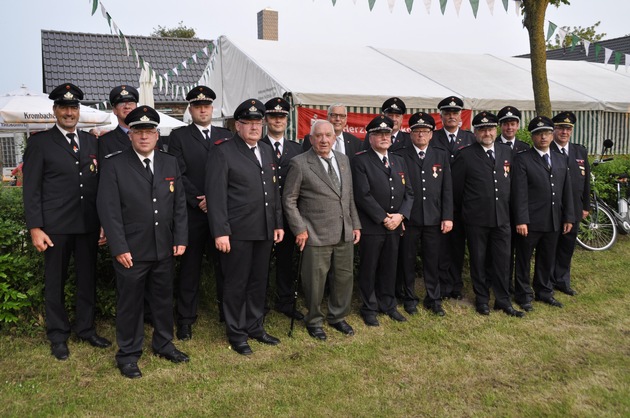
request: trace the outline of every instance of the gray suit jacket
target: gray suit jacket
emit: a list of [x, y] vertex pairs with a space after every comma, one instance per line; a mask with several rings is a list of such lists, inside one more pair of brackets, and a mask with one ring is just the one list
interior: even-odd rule
[[307, 230], [309, 235], [307, 245], [314, 246], [325, 246], [338, 244], [341, 239], [346, 242], [353, 242], [353, 230], [362, 229], [353, 197], [352, 177], [348, 157], [344, 154], [333, 151], [339, 167], [342, 186], [341, 194], [334, 187], [327, 172], [314, 150], [310, 150], [294, 157], [291, 161], [284, 188], [283, 199], [284, 213], [288, 221], [291, 231], [296, 235]]

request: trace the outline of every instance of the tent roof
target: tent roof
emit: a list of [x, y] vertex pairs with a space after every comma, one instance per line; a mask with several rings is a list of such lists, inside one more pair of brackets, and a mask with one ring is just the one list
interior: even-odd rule
[[[238, 104], [252, 96], [264, 101], [272, 97], [292, 93], [294, 104], [313, 105], [327, 105], [338, 102], [351, 106], [380, 107], [383, 101], [393, 96], [401, 97], [409, 108], [434, 108], [441, 99], [450, 95], [462, 97], [467, 108], [496, 110], [508, 104], [527, 110], [535, 110], [530, 69], [530, 60], [526, 58], [500, 57], [488, 54], [463, 54], [401, 50], [369, 47], [340, 48], [329, 45], [293, 44], [281, 41], [243, 40], [221, 37], [219, 41], [220, 54], [208, 81], [203, 79], [219, 94], [214, 108], [220, 107], [223, 115], [231, 115]], [[582, 62], [548, 61], [548, 74], [552, 106], [557, 109], [584, 110], [602, 110], [626, 113], [630, 107], [630, 100], [622, 93], [630, 90], [630, 77], [611, 66]]]

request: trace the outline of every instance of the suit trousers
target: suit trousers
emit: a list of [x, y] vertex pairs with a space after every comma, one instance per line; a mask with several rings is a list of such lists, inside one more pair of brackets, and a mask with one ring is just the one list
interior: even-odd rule
[[487, 227], [466, 225], [467, 240], [470, 258], [470, 268], [473, 290], [476, 297], [476, 305], [488, 304], [490, 296], [489, 291], [491, 287], [495, 296], [495, 307], [506, 307], [511, 306], [509, 291], [509, 261], [511, 234], [510, 224], [506, 224], [498, 227]]
[[333, 324], [342, 321], [350, 313], [353, 285], [353, 271], [354, 249], [353, 243], [341, 241], [337, 244], [329, 246], [313, 246], [305, 245], [302, 263], [302, 284], [308, 312], [304, 320], [307, 327], [322, 327], [324, 316], [321, 308], [328, 271], [332, 268], [333, 273], [329, 285], [328, 311], [326, 318], [328, 323]]
[[[295, 237], [288, 228], [285, 228], [285, 232], [283, 240], [279, 243], [275, 244], [275, 266], [276, 270], [275, 283], [275, 309], [281, 312], [291, 312], [293, 308], [294, 296], [294, 286], [295, 274], [293, 266], [293, 256], [295, 248]], [[285, 218], [284, 225], [289, 225]]]
[[415, 226], [407, 224], [405, 232], [400, 241], [398, 268], [402, 270], [397, 275], [402, 279], [396, 287], [401, 291], [404, 308], [408, 310], [416, 307], [419, 299], [415, 292], [416, 267], [418, 243], [420, 239], [420, 249], [423, 271], [423, 277], [426, 293], [424, 300], [425, 305], [436, 303], [441, 303], [441, 297], [439, 275], [439, 263], [440, 249], [445, 236], [441, 233], [439, 225], [425, 226]]
[[560, 234], [557, 245], [555, 265], [552, 277], [552, 284], [557, 287], [564, 288], [570, 288], [570, 281], [571, 263], [576, 243], [579, 230], [580, 222], [576, 222], [569, 233], [565, 234]]
[[273, 241], [269, 240], [250, 241], [230, 239], [230, 253], [220, 253], [220, 261], [224, 277], [223, 294], [223, 308], [225, 317], [226, 331], [227, 338], [231, 344], [239, 343], [247, 341], [249, 337], [260, 337], [264, 332], [263, 323], [265, 311], [265, 305], [269, 263]]
[[74, 259], [76, 276], [76, 298], [75, 333], [81, 338], [87, 338], [95, 335], [94, 323], [96, 294], [95, 290], [96, 274], [96, 262], [99, 231], [83, 234], [50, 234], [49, 236], [54, 245], [47, 248], [44, 253], [45, 265], [45, 286], [44, 290], [47, 338], [53, 343], [65, 342], [69, 338], [71, 331], [69, 319], [65, 309], [65, 296], [64, 289], [68, 273], [68, 268], [71, 255]]
[[442, 296], [446, 296], [452, 292], [462, 292], [463, 286], [462, 272], [463, 268], [466, 242], [465, 227], [460, 215], [456, 215], [453, 224], [453, 228], [445, 237], [442, 242], [439, 258], [439, 269], [440, 285]]
[[197, 308], [199, 304], [199, 285], [201, 278], [201, 266], [205, 253], [209, 261], [214, 268], [214, 275], [216, 282], [217, 301], [221, 306], [221, 296], [223, 284], [223, 277], [219, 263], [219, 253], [210, 238], [210, 230], [207, 215], [198, 209], [192, 209], [188, 207], [188, 245], [180, 261], [180, 268], [177, 286], [177, 324], [182, 325], [193, 325], [197, 319]]
[[[515, 267], [515, 292], [514, 296], [516, 303], [521, 304], [532, 302], [534, 291], [536, 296], [545, 298], [553, 296], [553, 292], [551, 280], [555, 261], [555, 252], [560, 232], [549, 232], [529, 231], [527, 237], [520, 235], [517, 236]], [[533, 292], [530, 284], [530, 277], [531, 259], [535, 249], [535, 265], [533, 281]]]
[[[152, 348], [155, 353], [165, 353], [171, 351], [176, 347], [172, 344], [174, 323], [172, 306], [173, 292], [173, 257], [169, 257], [162, 260], [154, 261], [134, 261], [132, 267], [128, 269], [124, 267], [114, 259], [113, 263], [117, 281], [117, 294], [116, 337], [119, 348], [116, 358], [118, 364], [137, 362], [142, 353], [144, 338], [144, 301], [146, 300], [151, 310], [153, 327]], [[149, 297], [145, 300], [145, 288], [148, 282], [151, 290]]]
[[363, 235], [359, 243], [359, 251], [360, 257], [358, 281], [362, 303], [360, 310], [361, 316], [374, 316], [379, 312], [388, 313], [396, 309], [397, 302], [395, 295], [397, 261], [400, 238], [398, 233], [393, 234]]

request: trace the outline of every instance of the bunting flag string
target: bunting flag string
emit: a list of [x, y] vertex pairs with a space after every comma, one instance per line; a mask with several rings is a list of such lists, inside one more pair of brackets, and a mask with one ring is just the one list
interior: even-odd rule
[[[564, 45], [566, 37], [570, 35], [571, 44], [570, 49], [574, 50], [576, 45], [582, 42], [585, 52], [585, 57], [589, 56], [590, 47], [593, 42], [581, 38], [574, 33], [569, 32], [563, 28], [558, 28], [557, 24], [547, 20], [547, 32], [546, 41], [548, 42], [556, 32], [561, 46]], [[614, 56], [614, 63], [615, 69], [616, 71], [621, 64], [622, 56], [625, 60], [625, 68], [627, 73], [630, 63], [628, 59], [629, 55], [604, 47], [598, 43], [595, 43], [595, 59], [598, 60], [603, 49], [604, 53], [604, 63], [606, 66], [609, 62], [611, 57]]]
[[[506, 12], [508, 11], [510, 1], [515, 4], [516, 14], [520, 15], [520, 8], [522, 1], [518, 0], [501, 0]], [[471, 6], [473, 13], [476, 19], [480, 0], [468, 0]], [[460, 10], [463, 0], [451, 0], [454, 4], [456, 13], [459, 17]], [[411, 14], [413, 8], [414, 0], [404, 0], [406, 8], [409, 14]], [[446, 6], [449, 0], [438, 0], [439, 2], [441, 13], [445, 15]], [[390, 12], [393, 12], [395, 5], [398, 0], [386, 0]], [[493, 16], [495, 0], [486, 0], [491, 15]], [[430, 14], [431, 2], [435, 0], [423, 0], [427, 14]], [[368, 0], [368, 6], [370, 11], [372, 11], [377, 0]], [[333, 7], [337, 5], [337, 0], [332, 0]], [[356, 6], [356, 0], [352, 1]], [[93, 2], [97, 0], [89, 0]]]
[[121, 43], [121, 47], [128, 57], [131, 56], [135, 61], [137, 68], [145, 68], [149, 73], [151, 78], [157, 86], [161, 94], [163, 89], [166, 95], [169, 91], [169, 83], [173, 88], [171, 91], [171, 97], [177, 97], [180, 88], [183, 96], [187, 90], [183, 87], [173, 82], [172, 78], [178, 75], [189, 66], [205, 56], [209, 58], [210, 67], [205, 69], [204, 74], [209, 73], [214, 66], [216, 57], [216, 50], [214, 41], [210, 41], [209, 44], [185, 59], [176, 66], [163, 74], [159, 74], [137, 51], [107, 11], [102, 1], [96, 0], [88, 0], [92, 9], [91, 13], [92, 17], [100, 7], [102, 17], [106, 20], [111, 32], [118, 36]]

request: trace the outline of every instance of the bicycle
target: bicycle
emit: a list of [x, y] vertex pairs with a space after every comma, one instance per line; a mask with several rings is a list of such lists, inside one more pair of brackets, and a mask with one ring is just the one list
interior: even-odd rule
[[[630, 214], [628, 210], [629, 203], [629, 199], [622, 197], [621, 190], [622, 184], [628, 185], [628, 174], [615, 174], [614, 179], [617, 191], [617, 200], [618, 206], [616, 211], [599, 196], [593, 187], [591, 205], [591, 210], [588, 216], [581, 221], [580, 226], [580, 230], [577, 237], [577, 243], [586, 250], [595, 251], [601, 251], [606, 250], [612, 247], [616, 241], [618, 233], [626, 234], [630, 233]], [[612, 156], [604, 158], [604, 155], [613, 147], [613, 141], [609, 139], [605, 139], [603, 145], [603, 149], [599, 159], [595, 159], [592, 165], [595, 166], [613, 160]], [[592, 181], [596, 178], [592, 172], [591, 172]]]

